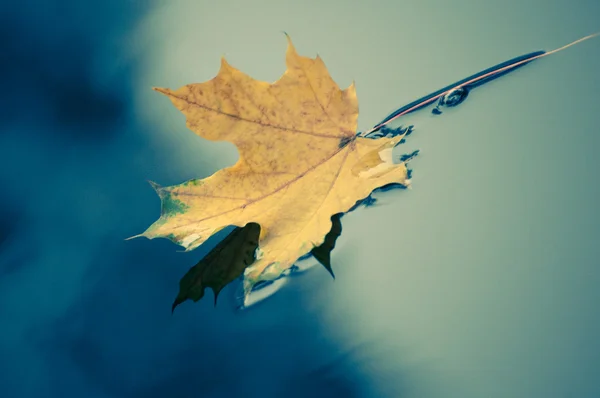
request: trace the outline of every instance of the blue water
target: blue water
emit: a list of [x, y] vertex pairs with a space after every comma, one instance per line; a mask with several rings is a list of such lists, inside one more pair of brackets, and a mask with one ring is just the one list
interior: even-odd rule
[[541, 49], [551, 49], [598, 30], [599, 5], [595, 1], [469, 2], [325, 2], [176, 2], [66, 1], [59, 2], [13, 2], [0, 5], [2, 95], [0, 106], [0, 398], [47, 397], [391, 397], [599, 397], [600, 336], [598, 249], [599, 230], [597, 131], [600, 42], [591, 41], [525, 67], [470, 94], [465, 103], [436, 118], [429, 115], [406, 119], [416, 127], [403, 152], [421, 149], [413, 164], [413, 188], [376, 194], [377, 204], [343, 217], [344, 231], [332, 256], [335, 281], [321, 265], [295, 273], [264, 290], [241, 312], [235, 283], [224, 290], [215, 309], [211, 298], [182, 304], [170, 315], [180, 277], [207, 251], [206, 247], [187, 253], [166, 240], [124, 239], [141, 232], [159, 216], [159, 200], [146, 180], [168, 185], [206, 176], [236, 161], [236, 151], [227, 143], [208, 143], [188, 131], [180, 114], [150, 87], [176, 87], [214, 77], [223, 53], [231, 64], [261, 80], [274, 81], [284, 72], [285, 29], [302, 55], [320, 55], [342, 88], [356, 80], [361, 112], [358, 129], [363, 132], [396, 108], [463, 77], [513, 57]]

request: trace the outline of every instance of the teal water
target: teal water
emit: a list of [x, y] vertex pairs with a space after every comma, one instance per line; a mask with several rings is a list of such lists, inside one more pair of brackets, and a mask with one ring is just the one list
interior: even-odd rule
[[180, 278], [206, 249], [185, 253], [166, 240], [122, 240], [143, 230], [160, 215], [159, 201], [146, 179], [166, 186], [205, 176], [234, 163], [238, 155], [230, 144], [205, 142], [186, 129], [183, 116], [153, 86], [174, 88], [214, 77], [221, 58], [259, 80], [274, 81], [283, 73], [287, 31], [301, 55], [320, 55], [341, 88], [356, 82], [360, 110], [359, 130], [366, 130], [396, 108], [459, 79], [510, 58], [539, 49], [549, 50], [599, 30], [600, 4], [594, 1], [404, 1], [215, 2], [182, 1], [76, 3], [3, 6], [1, 30], [7, 60], [0, 67], [5, 92], [0, 133], [0, 324], [0, 397], [258, 397], [307, 396], [465, 398], [496, 397], [600, 397], [597, 369], [600, 365], [599, 258], [600, 219], [598, 138], [600, 39], [591, 40], [539, 61], [474, 91], [462, 105], [435, 118], [424, 112], [403, 120], [416, 128], [402, 149], [422, 151], [412, 162], [412, 189], [377, 194], [378, 205], [344, 216], [343, 231], [332, 257], [336, 281], [320, 266], [289, 279], [277, 293], [245, 311], [235, 311], [235, 285], [222, 292], [216, 310], [211, 299], [169, 310]]

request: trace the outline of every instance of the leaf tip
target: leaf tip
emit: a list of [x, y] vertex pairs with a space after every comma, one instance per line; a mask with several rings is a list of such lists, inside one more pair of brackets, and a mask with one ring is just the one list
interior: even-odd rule
[[287, 42], [288, 44], [286, 53], [286, 57], [289, 63], [290, 60], [290, 57], [298, 57], [298, 55], [290, 37], [285, 31], [284, 33], [286, 36]]
[[167, 96], [171, 94], [172, 92], [170, 89], [166, 88], [156, 87], [152, 87], [152, 90], [160, 93]]
[[155, 182], [150, 180], [146, 180], [157, 193], [162, 187], [162, 186]]
[[123, 239], [126, 241], [141, 237], [145, 237], [144, 233], [140, 234], [139, 234]]
[[225, 57], [225, 55], [222, 55], [220, 61], [220, 67], [219, 74], [223, 72], [223, 71], [227, 71], [232, 69], [231, 65], [228, 62]]
[[352, 99], [356, 100], [356, 84], [354, 80], [353, 80], [349, 86], [345, 89], [343, 91], [343, 95], [347, 97], [348, 98], [352, 98]]

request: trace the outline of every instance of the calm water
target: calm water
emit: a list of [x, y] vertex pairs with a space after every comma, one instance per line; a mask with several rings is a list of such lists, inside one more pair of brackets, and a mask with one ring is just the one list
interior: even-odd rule
[[275, 295], [243, 312], [235, 311], [235, 285], [223, 292], [216, 310], [210, 298], [194, 305], [187, 303], [169, 314], [179, 279], [203, 254], [201, 249], [186, 254], [166, 240], [123, 240], [140, 232], [159, 216], [159, 200], [145, 180], [170, 185], [209, 174], [236, 161], [237, 154], [230, 144], [204, 141], [186, 129], [183, 116], [151, 86], [172, 87], [207, 80], [217, 73], [220, 57], [259, 80], [275, 81], [284, 72], [285, 29], [302, 55], [320, 54], [340, 87], [356, 82], [361, 111], [358, 129], [364, 130], [401, 105], [491, 65], [533, 50], [555, 48], [600, 29], [600, 4], [595, 1], [511, 1], [403, 2], [313, 2], [262, 1], [253, 6], [241, 1], [69, 2], [1, 5], [2, 86], [0, 140], [0, 397], [310, 397], [593, 397], [600, 396], [597, 370], [600, 365], [599, 258], [600, 221], [598, 137], [600, 40], [592, 40], [531, 65], [473, 92], [463, 105], [434, 119], [426, 113], [407, 120], [417, 126], [405, 150], [422, 149], [413, 163], [413, 189], [378, 194], [380, 205], [344, 216], [344, 232], [333, 255], [335, 282], [321, 266], [292, 279]]

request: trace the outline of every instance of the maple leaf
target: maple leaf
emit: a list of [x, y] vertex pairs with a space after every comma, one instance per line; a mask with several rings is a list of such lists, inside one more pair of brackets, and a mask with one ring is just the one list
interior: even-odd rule
[[[256, 80], [228, 64], [223, 57], [217, 77], [203, 83], [185, 85], [177, 90], [154, 88], [167, 96], [186, 117], [187, 127], [200, 136], [213, 141], [229, 141], [237, 147], [240, 158], [235, 165], [218, 171], [207, 178], [190, 180], [179, 185], [164, 187], [153, 184], [162, 202], [160, 218], [140, 235], [149, 238], [164, 237], [184, 247], [186, 251], [193, 250], [222, 228], [233, 225], [241, 228], [253, 222], [260, 226], [259, 257], [244, 273], [244, 290], [247, 294], [257, 282], [276, 279], [298, 259], [322, 245], [330, 252], [341, 230], [332, 216], [347, 212], [358, 202], [368, 197], [374, 189], [391, 184], [409, 185], [409, 179], [405, 162], [394, 164], [391, 151], [407, 134], [373, 139], [356, 136], [358, 105], [354, 84], [342, 91], [333, 80], [320, 57], [310, 58], [298, 55], [289, 37], [286, 59], [287, 69], [281, 78], [273, 84]], [[314, 255], [331, 271], [328, 252], [325, 257]], [[329, 232], [333, 233], [326, 243], [325, 238]]]

